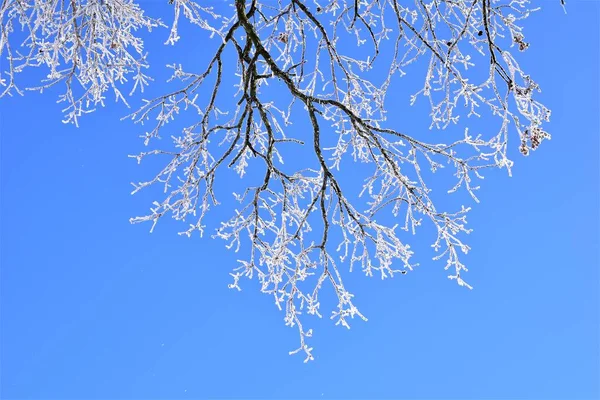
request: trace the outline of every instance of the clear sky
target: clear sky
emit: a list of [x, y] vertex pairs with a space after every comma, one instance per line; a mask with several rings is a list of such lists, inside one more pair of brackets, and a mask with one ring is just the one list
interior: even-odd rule
[[[1, 386], [0, 398], [142, 399], [147, 398], [466, 398], [599, 399], [599, 183], [600, 3], [596, 1], [569, 1], [567, 16], [556, 1], [544, 0], [542, 11], [532, 17], [525, 30], [532, 45], [521, 59], [544, 90], [540, 98], [554, 112], [548, 128], [554, 137], [526, 159], [515, 154], [514, 177], [494, 172], [482, 184], [481, 203], [472, 210], [468, 280], [475, 288], [471, 292], [447, 280], [442, 263], [430, 261], [431, 253], [416, 254], [421, 266], [413, 273], [392, 280], [366, 279], [357, 270], [350, 281], [358, 303], [369, 322], [355, 321], [351, 330], [334, 326], [327, 318], [307, 320], [314, 329], [315, 362], [304, 364], [301, 356], [287, 356], [297, 345], [297, 331], [284, 326], [283, 317], [269, 297], [259, 293], [256, 281], [244, 283], [242, 292], [228, 290], [229, 272], [241, 255], [226, 251], [223, 241], [195, 237], [190, 240], [175, 234], [182, 227], [167, 221], [149, 235], [147, 225], [130, 225], [127, 218], [144, 213], [153, 198], [148, 194], [130, 196], [130, 182], [149, 176], [150, 171], [126, 157], [140, 150], [140, 128], [119, 120], [126, 110], [113, 104], [83, 119], [80, 129], [64, 125], [53, 93], [1, 100]], [[151, 55], [160, 92], [162, 54], [157, 46]], [[415, 248], [427, 250], [432, 238], [417, 234]], [[214, 224], [231, 210], [216, 210], [208, 222]]]

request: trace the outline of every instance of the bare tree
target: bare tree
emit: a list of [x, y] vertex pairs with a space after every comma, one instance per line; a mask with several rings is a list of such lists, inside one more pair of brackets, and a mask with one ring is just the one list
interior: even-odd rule
[[[486, 167], [510, 170], [513, 163], [507, 156], [509, 137], [518, 133], [518, 147], [525, 156], [550, 136], [541, 128], [551, 113], [532, 97], [540, 88], [519, 66], [514, 54], [527, 48], [521, 23], [532, 11], [527, 0], [234, 0], [216, 10], [199, 0], [168, 0], [174, 12], [166, 44], [176, 45], [183, 19], [208, 32], [203, 38], [213, 54], [203, 70], [192, 72], [172, 64], [174, 91], [144, 102], [129, 118], [151, 127], [144, 134], [144, 144], [151, 147], [163, 132], [173, 135], [170, 123], [185, 109], [197, 115], [174, 138], [171, 148], [154, 147], [134, 157], [139, 161], [155, 155], [167, 160], [154, 178], [134, 185], [134, 193], [152, 185], [164, 186], [164, 197], [144, 216], [131, 219], [133, 223], [151, 221], [153, 227], [165, 215], [191, 222], [184, 234], [203, 233], [206, 212], [218, 204], [214, 189], [222, 170], [232, 169], [242, 177], [251, 168], [261, 173], [257, 184], [248, 182], [242, 194], [234, 194], [240, 205], [229, 221], [224, 221], [215, 233], [237, 251], [243, 243], [248, 249], [233, 272], [231, 288], [240, 289], [240, 279], [258, 277], [262, 292], [272, 295], [277, 306], [285, 311], [285, 324], [297, 327], [301, 346], [290, 353], [305, 352], [307, 361], [314, 357], [305, 339], [313, 334], [300, 317], [302, 312], [321, 316], [319, 294], [326, 284], [334, 289], [338, 304], [331, 317], [345, 327], [355, 315], [365, 320], [342, 281], [341, 265], [358, 266], [368, 276], [390, 277], [413, 270], [413, 252], [405, 240], [425, 220], [437, 233], [432, 246], [455, 282], [470, 288], [463, 278], [466, 269], [459, 257], [470, 249], [465, 243], [467, 207], [445, 212], [433, 200], [423, 168], [434, 171], [447, 167], [454, 171], [448, 194], [461, 190], [477, 202], [475, 181]], [[123, 87], [142, 90], [151, 80], [144, 72], [148, 62], [138, 30], [169, 26], [149, 16], [132, 0], [2, 0], [1, 17], [2, 95], [21, 94], [19, 74], [33, 66], [46, 70], [41, 83], [27, 88], [40, 91], [62, 85], [65, 122], [77, 123], [82, 114], [92, 111], [111, 90], [124, 103]], [[430, 105], [431, 127], [440, 130], [458, 122], [459, 115], [495, 117], [499, 128], [473, 136], [466, 130], [458, 140], [429, 144], [386, 123], [386, 91], [414, 63], [425, 66], [424, 86], [410, 98], [412, 103], [423, 97]], [[366, 201], [354, 200], [340, 180], [339, 169], [343, 159], [354, 160], [367, 175], [361, 191]], [[283, 163], [293, 154], [289, 146], [302, 146], [310, 151], [313, 160], [294, 160], [300, 169]], [[291, 122], [306, 121], [306, 129], [294, 129]], [[226, 93], [233, 79], [236, 93]], [[336, 145], [326, 147], [323, 142], [334, 140]]]

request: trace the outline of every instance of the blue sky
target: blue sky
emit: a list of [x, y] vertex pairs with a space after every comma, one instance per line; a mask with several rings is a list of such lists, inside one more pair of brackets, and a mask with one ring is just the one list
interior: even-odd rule
[[[528, 158], [517, 157], [512, 179], [501, 173], [488, 174], [470, 217], [471, 226], [468, 282], [476, 287], [471, 292], [447, 280], [442, 263], [430, 261], [430, 238], [419, 234], [413, 240], [421, 266], [413, 273], [391, 280], [367, 279], [356, 271], [350, 282], [367, 323], [355, 321], [350, 331], [333, 325], [327, 318], [307, 320], [314, 329], [315, 362], [302, 364], [302, 357], [286, 355], [297, 346], [297, 332], [284, 326], [282, 313], [273, 306], [271, 297], [259, 294], [256, 282], [245, 282], [242, 293], [228, 290], [229, 272], [240, 256], [226, 250], [222, 241], [176, 236], [181, 226], [167, 221], [149, 235], [147, 225], [129, 225], [128, 218], [144, 213], [153, 197], [149, 194], [130, 196], [131, 184], [151, 173], [126, 156], [140, 151], [139, 127], [118, 120], [126, 111], [114, 103], [84, 119], [79, 129], [61, 123], [60, 107], [51, 93], [1, 100], [1, 387], [0, 398], [110, 399], [175, 398], [466, 398], [589, 399], [600, 397], [599, 378], [599, 132], [599, 2], [571, 1], [565, 16], [557, 1], [542, 1], [543, 11], [531, 17], [525, 32], [532, 45], [521, 61], [544, 90], [540, 99], [554, 112], [548, 128], [554, 137]], [[160, 66], [169, 53], [182, 50], [154, 48], [152, 73], [162, 81]], [[215, 210], [208, 222], [215, 224], [230, 210]]]

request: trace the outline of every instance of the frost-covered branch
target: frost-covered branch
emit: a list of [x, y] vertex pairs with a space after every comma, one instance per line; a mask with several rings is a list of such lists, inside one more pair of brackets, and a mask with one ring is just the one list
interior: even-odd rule
[[[164, 157], [164, 165], [152, 179], [135, 184], [134, 192], [160, 184], [165, 192], [146, 215], [131, 220], [155, 224], [166, 215], [190, 224], [182, 234], [204, 233], [206, 213], [218, 203], [215, 187], [231, 169], [245, 181], [243, 192], [233, 194], [240, 205], [229, 220], [223, 222], [214, 235], [242, 254], [230, 287], [240, 290], [242, 278], [258, 278], [262, 292], [272, 295], [276, 305], [285, 312], [285, 324], [299, 328], [300, 348], [308, 360], [313, 358], [302, 313], [321, 316], [321, 289], [330, 285], [338, 302], [331, 318], [346, 328], [353, 317], [365, 319], [353, 302], [353, 296], [342, 280], [343, 270], [358, 267], [368, 276], [391, 277], [414, 270], [413, 252], [407, 241], [425, 222], [436, 230], [431, 240], [436, 259], [445, 260], [450, 278], [469, 288], [463, 277], [467, 269], [460, 257], [470, 250], [465, 241], [468, 205], [450, 211], [432, 197], [431, 173], [450, 168], [454, 176], [445, 189], [450, 193], [465, 192], [477, 203], [476, 193], [484, 168], [510, 169], [513, 163], [508, 156], [509, 136], [518, 135], [517, 146], [525, 156], [550, 136], [542, 128], [551, 113], [533, 97], [540, 88], [517, 64], [517, 54], [529, 48], [520, 23], [532, 13], [528, 0], [382, 0], [378, 1], [232, 0], [231, 7], [212, 8], [191, 0], [172, 0], [173, 16], [166, 44], [176, 45], [183, 18], [204, 31], [215, 49], [204, 68], [193, 72], [172, 63], [174, 91], [147, 101], [128, 117], [148, 127], [143, 137], [148, 150], [134, 157], [141, 163], [148, 156]], [[125, 102], [119, 86], [131, 75], [134, 90], [149, 83], [142, 41], [134, 32], [164, 25], [159, 19], [147, 18], [138, 5], [128, 0], [72, 0], [68, 2], [29, 0], [3, 0], [0, 50], [9, 63], [3, 64], [5, 94], [22, 93], [16, 77], [28, 67], [42, 66], [49, 72], [37, 90], [64, 83], [67, 121], [72, 122], [103, 100], [108, 89]], [[387, 92], [415, 64], [424, 66], [423, 85], [410, 99], [429, 103], [431, 128], [440, 131], [458, 122], [462, 112], [468, 117], [496, 117], [498, 128], [472, 135], [467, 128], [461, 138], [425, 141], [388, 123]], [[354, 196], [341, 171], [349, 160], [365, 177], [359, 196]], [[177, 135], [170, 123], [186, 112], [195, 116]], [[156, 141], [164, 132], [173, 137], [173, 146], [166, 148]], [[236, 91], [233, 95], [228, 91], [233, 80]], [[26, 36], [15, 31], [18, 24]]]

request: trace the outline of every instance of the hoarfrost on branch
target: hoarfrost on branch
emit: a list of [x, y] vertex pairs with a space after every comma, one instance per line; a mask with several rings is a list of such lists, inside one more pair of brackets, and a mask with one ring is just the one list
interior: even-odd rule
[[[169, 27], [165, 45], [177, 45], [183, 20], [207, 32], [201, 39], [215, 48], [203, 70], [189, 72], [179, 65], [171, 64], [176, 90], [145, 102], [128, 117], [149, 127], [143, 137], [145, 146], [152, 146], [164, 131], [173, 137], [172, 149], [156, 147], [134, 157], [140, 162], [148, 156], [167, 157], [163, 167], [152, 180], [135, 184], [134, 193], [149, 186], [162, 185], [165, 193], [147, 215], [131, 219], [133, 223], [151, 221], [152, 229], [163, 215], [192, 222], [183, 234], [202, 233], [204, 216], [218, 202], [213, 188], [221, 170], [231, 168], [242, 178], [253, 165], [262, 164], [262, 179], [235, 196], [240, 205], [229, 220], [223, 222], [214, 235], [225, 240], [229, 248], [244, 249], [230, 287], [239, 290], [242, 278], [258, 278], [262, 292], [272, 295], [276, 305], [285, 312], [285, 324], [297, 327], [301, 346], [291, 353], [304, 352], [307, 361], [314, 358], [306, 340], [313, 332], [303, 326], [302, 312], [321, 316], [320, 292], [326, 284], [333, 288], [338, 304], [330, 318], [349, 328], [349, 318], [364, 318], [342, 280], [341, 266], [358, 267], [368, 276], [392, 277], [413, 270], [412, 251], [401, 230], [414, 234], [423, 221], [432, 225], [437, 233], [432, 246], [455, 282], [470, 288], [462, 277], [467, 270], [459, 257], [470, 249], [465, 243], [467, 206], [450, 213], [434, 203], [423, 169], [452, 168], [455, 180], [449, 184], [449, 194], [463, 189], [477, 202], [475, 182], [486, 168], [512, 169], [507, 153], [510, 135], [518, 134], [518, 147], [525, 156], [550, 136], [541, 127], [551, 113], [533, 97], [540, 88], [518, 65], [515, 55], [529, 47], [520, 24], [533, 11], [527, 0], [321, 0], [234, 0], [215, 9], [203, 1], [168, 0], [174, 14], [163, 20], [150, 17], [133, 0], [1, 0], [2, 96], [60, 86], [65, 122], [77, 123], [81, 116], [103, 103], [108, 92], [127, 105], [123, 91], [126, 86], [131, 94], [151, 84], [141, 31]], [[499, 130], [472, 136], [467, 129], [463, 138], [445, 143], [425, 142], [387, 123], [385, 97], [389, 86], [418, 60], [426, 69], [422, 88], [410, 98], [412, 103], [423, 97], [430, 105], [431, 128], [442, 129], [458, 122], [460, 111], [477, 118], [482, 111], [497, 117]], [[362, 204], [350, 199], [339, 179], [341, 160], [349, 159], [372, 170], [360, 193], [369, 200]], [[284, 166], [292, 145], [310, 149], [315, 162], [294, 170]], [[184, 109], [197, 112], [195, 121], [174, 135], [167, 127]], [[38, 66], [46, 75], [37, 85], [20, 86], [20, 73]], [[294, 129], [291, 118], [305, 118], [308, 131]], [[235, 96], [221, 94], [232, 79], [237, 83]], [[336, 146], [324, 147], [324, 137], [336, 138]], [[391, 212], [395, 218], [375, 219], [384, 212]], [[270, 96], [268, 86], [279, 89], [279, 96]]]

